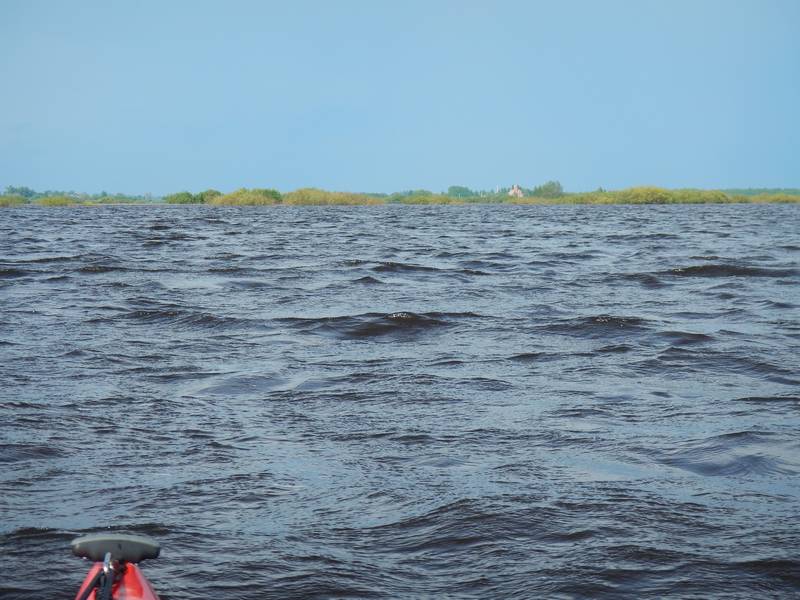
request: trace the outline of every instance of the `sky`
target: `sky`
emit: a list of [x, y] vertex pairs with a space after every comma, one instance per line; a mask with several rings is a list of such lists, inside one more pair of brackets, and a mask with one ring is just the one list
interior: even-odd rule
[[371, 192], [423, 189], [442, 191], [452, 184], [484, 189], [557, 180], [569, 191], [649, 185], [677, 188], [800, 187], [800, 3], [796, 0], [521, 0], [220, 1], [144, 0], [0, 0], [0, 188], [10, 185], [46, 189], [164, 194], [184, 190], [266, 187], [287, 191], [302, 187]]

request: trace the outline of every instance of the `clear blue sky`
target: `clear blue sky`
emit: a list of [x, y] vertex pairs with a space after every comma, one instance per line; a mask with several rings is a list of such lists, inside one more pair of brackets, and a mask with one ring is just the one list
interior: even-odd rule
[[392, 191], [419, 187], [440, 191], [453, 183], [483, 189], [515, 183], [530, 186], [555, 178], [572, 191], [649, 184], [676, 187], [800, 186], [800, 0], [414, 1], [266, 1], [0, 0], [0, 186], [162, 194], [183, 189], [273, 187], [285, 191], [306, 186], [357, 191]]

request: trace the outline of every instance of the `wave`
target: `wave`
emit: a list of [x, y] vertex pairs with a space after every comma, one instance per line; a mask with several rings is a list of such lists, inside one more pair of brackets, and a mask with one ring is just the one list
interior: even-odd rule
[[208, 273], [221, 274], [231, 275], [236, 274], [252, 274], [261, 272], [257, 269], [249, 267], [229, 266], [223, 267], [212, 267], [207, 270]]
[[799, 465], [790, 463], [770, 453], [781, 450], [781, 446], [787, 446], [786, 441], [776, 434], [754, 430], [744, 430], [686, 442], [673, 449], [660, 458], [659, 462], [704, 476], [734, 476], [797, 475]]
[[61, 530], [62, 529], [43, 527], [20, 527], [0, 536], [0, 540], [4, 538], [7, 541], [12, 541], [17, 543], [31, 540], [64, 541], [65, 545], [77, 535], [74, 532]]
[[392, 262], [383, 262], [371, 268], [373, 271], [381, 273], [382, 272], [394, 273], [403, 272], [434, 272], [441, 271], [441, 269], [434, 267], [410, 263]]
[[654, 274], [650, 273], [626, 273], [628, 274], [614, 275], [608, 278], [612, 280], [620, 279], [633, 282], [638, 283], [645, 287], [652, 288], [659, 288], [664, 287], [669, 284], [666, 283]]
[[353, 283], [364, 284], [366, 285], [383, 284], [384, 282], [376, 278], [369, 276], [365, 276], [360, 278], [353, 280]]
[[[585, 543], [605, 534], [606, 524], [594, 526], [589, 519], [576, 519], [575, 515], [589, 513], [594, 507], [590, 505], [562, 506], [543, 503], [539, 497], [507, 497], [473, 499], [469, 498], [459, 499], [419, 514], [411, 514], [390, 523], [357, 530], [343, 529], [338, 532], [344, 537], [358, 536], [360, 542], [396, 554], [408, 556], [410, 561], [417, 557], [445, 568], [451, 565], [454, 558], [473, 557], [485, 565], [497, 558], [502, 564], [517, 552], [529, 547], [538, 547], [540, 552], [546, 553], [548, 547], [566, 548]], [[529, 597], [530, 585], [525, 585], [527, 593], [518, 597]], [[502, 597], [490, 594], [479, 597]]]
[[527, 352], [510, 356], [509, 360], [526, 363], [531, 362], [541, 362], [555, 359], [555, 355], [545, 352]]
[[720, 351], [704, 349], [690, 349], [679, 346], [672, 346], [658, 355], [655, 366], [659, 369], [667, 368], [672, 369], [681, 366], [686, 367], [690, 372], [705, 371], [713, 371], [762, 378], [779, 383], [795, 384], [800, 383], [791, 377], [797, 374], [794, 370], [761, 360], [754, 356], [741, 354], [734, 351]]
[[773, 579], [782, 580], [792, 585], [797, 589], [800, 589], [800, 560], [793, 558], [779, 558], [767, 558], [743, 561], [739, 561], [734, 563], [737, 572], [749, 572], [761, 576], [765, 575]]
[[463, 260], [459, 262], [459, 271], [470, 274], [485, 275], [489, 275], [492, 273], [514, 271], [519, 268], [519, 263], [506, 263], [489, 260], [487, 256], [482, 259]]
[[601, 314], [594, 316], [575, 318], [540, 326], [537, 328], [541, 331], [562, 335], [581, 337], [596, 338], [612, 337], [634, 333], [639, 333], [649, 329], [649, 322], [645, 319], [633, 316], [618, 316]]
[[798, 308], [800, 305], [788, 302], [779, 301], [771, 300], [764, 300], [760, 303], [766, 308], [781, 310], [789, 310]]
[[122, 321], [130, 321], [143, 324], [158, 323], [189, 327], [207, 328], [214, 329], [250, 325], [254, 323], [246, 319], [220, 316], [215, 314], [177, 309], [163, 308], [145, 309], [141, 308], [127, 311], [110, 317], [100, 317], [89, 319], [88, 323], [110, 323]]
[[419, 516], [414, 516], [386, 525], [375, 527], [369, 530], [370, 537], [379, 538], [380, 543], [393, 551], [405, 554], [432, 551], [442, 552], [457, 551], [483, 542], [493, 543], [501, 532], [499, 528], [492, 527], [492, 521], [499, 522], [504, 518], [500, 514], [484, 510], [478, 501], [460, 500], [437, 508]]
[[120, 265], [100, 264], [92, 264], [79, 267], [76, 271], [81, 273], [90, 274], [101, 274], [122, 271], [128, 271], [129, 269]]
[[787, 403], [800, 406], [800, 396], [796, 395], [777, 395], [773, 396], [750, 396], [738, 398], [735, 401], [757, 404], [782, 404]]
[[686, 345], [692, 345], [706, 343], [714, 341], [714, 337], [706, 334], [680, 331], [661, 331], [656, 333], [657, 336], [668, 340], [673, 344], [681, 346]]
[[33, 258], [27, 258], [23, 255], [10, 262], [18, 264], [45, 264], [61, 262], [67, 262], [81, 258], [78, 256], [65, 256], [61, 255], [53, 256], [41, 256]]
[[723, 264], [709, 264], [704, 265], [685, 267], [672, 269], [663, 273], [663, 274], [681, 277], [706, 277], [710, 278], [719, 277], [772, 277], [776, 278], [789, 277], [793, 277], [800, 274], [800, 270], [791, 268], [782, 268], [784, 269], [759, 267], [742, 266]]
[[304, 333], [328, 335], [342, 339], [357, 339], [387, 337], [395, 339], [411, 339], [419, 334], [437, 329], [451, 326], [460, 320], [480, 317], [474, 313], [448, 313], [434, 312], [418, 314], [411, 312], [397, 312], [388, 314], [374, 313], [317, 318], [285, 318], [279, 320]]
[[617, 354], [630, 352], [634, 350], [633, 346], [626, 344], [613, 344], [598, 348], [596, 351], [601, 353], [610, 354]]
[[57, 458], [63, 455], [63, 452], [52, 446], [48, 446], [30, 443], [8, 443], [6, 444], [0, 444], [0, 463], [10, 463], [31, 460]]
[[233, 279], [224, 282], [225, 287], [233, 289], [242, 289], [246, 290], [251, 289], [265, 289], [263, 288], [271, 289], [275, 286], [274, 282], [264, 280], [244, 279]]
[[287, 378], [272, 374], [274, 375], [239, 375], [226, 378], [219, 382], [200, 389], [196, 392], [201, 395], [224, 396], [263, 395], [264, 393], [286, 389], [290, 382]]
[[425, 433], [407, 433], [400, 435], [395, 435], [388, 438], [392, 441], [408, 445], [434, 445], [441, 442], [441, 439]]
[[26, 270], [15, 268], [0, 268], [0, 279], [7, 279], [24, 277], [28, 275], [34, 274], [33, 272]]

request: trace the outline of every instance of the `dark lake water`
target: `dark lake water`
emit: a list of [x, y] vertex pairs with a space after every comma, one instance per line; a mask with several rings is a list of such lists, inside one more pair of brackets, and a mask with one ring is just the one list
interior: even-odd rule
[[69, 554], [69, 541], [77, 535], [109, 529], [151, 535], [163, 545], [162, 557], [142, 566], [163, 599], [321, 598], [800, 598], [800, 206], [658, 206], [290, 208], [126, 207], [3, 210], [0, 216], [0, 594], [5, 599], [73, 597], [88, 566]]

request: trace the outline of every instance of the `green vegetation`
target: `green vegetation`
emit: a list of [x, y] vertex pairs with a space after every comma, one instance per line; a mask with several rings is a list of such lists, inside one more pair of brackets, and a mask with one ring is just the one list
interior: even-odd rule
[[168, 195], [163, 198], [163, 201], [169, 204], [201, 204], [210, 203], [215, 199], [223, 195], [222, 193], [213, 189], [209, 189], [196, 194], [186, 191], [184, 191]]
[[209, 189], [194, 195], [198, 200], [203, 203], [211, 203], [214, 199], [224, 195], [220, 191], [213, 189]]
[[338, 192], [333, 192], [311, 188], [303, 188], [283, 195], [283, 203], [289, 205], [370, 205], [385, 204], [382, 199], [371, 195], [360, 193]]
[[800, 203], [800, 194], [775, 193], [752, 195], [732, 195], [720, 190], [678, 189], [674, 190], [648, 186], [636, 187], [615, 191], [598, 190], [593, 192], [575, 193], [565, 193], [558, 182], [549, 182], [532, 190], [523, 188], [523, 198], [509, 197], [507, 188], [496, 193], [474, 192], [468, 196], [457, 186], [450, 187], [447, 194], [433, 194], [429, 192], [417, 192], [405, 194], [396, 194], [389, 197], [386, 202], [409, 204], [457, 204], [480, 203], [534, 204], [682, 204], [741, 203]]
[[543, 198], [558, 198], [565, 195], [561, 184], [557, 181], [549, 181], [530, 190], [522, 187], [524, 195]]
[[770, 196], [777, 195], [800, 196], [800, 188], [737, 188], [733, 189], [726, 189], [720, 190], [731, 196]]
[[283, 194], [274, 189], [254, 188], [242, 188], [226, 194], [213, 189], [195, 193], [183, 191], [160, 198], [102, 193], [93, 195], [70, 192], [38, 192], [30, 188], [9, 186], [0, 198], [0, 207], [14, 207], [27, 205], [52, 206], [88, 206], [104, 204], [154, 203], [247, 206], [270, 205], [372, 205], [395, 204], [422, 205], [445, 204], [516, 204], [520, 205], [579, 204], [694, 204], [725, 203], [800, 203], [800, 189], [770, 189], [763, 188], [727, 190], [671, 189], [647, 186], [610, 191], [600, 188], [594, 192], [566, 193], [558, 181], [550, 181], [532, 188], [520, 188], [523, 197], [509, 196], [509, 188], [499, 188], [493, 191], [473, 190], [465, 186], [450, 186], [444, 194], [422, 189], [384, 194], [337, 192], [313, 188], [303, 188]]
[[13, 187], [15, 186], [7, 186], [5, 192], [4, 196], [18, 196], [23, 198], [29, 200], [37, 196], [37, 192], [32, 189], [25, 186]]
[[464, 186], [450, 186], [447, 191], [447, 195], [454, 198], [465, 198], [472, 197], [480, 195], [469, 188]]
[[27, 199], [23, 196], [14, 194], [15, 195], [4, 195], [0, 196], [0, 207], [10, 207], [23, 205], [27, 203]]
[[[56, 190], [37, 191], [25, 186], [7, 186], [4, 193], [0, 198], [12, 196], [22, 197], [28, 203], [41, 203], [36, 201], [48, 198], [70, 198], [72, 204], [90, 205], [97, 204], [130, 204], [151, 203], [158, 200], [149, 194], [141, 195], [134, 195], [118, 193], [112, 194], [105, 191], [94, 194], [80, 193], [72, 191]], [[47, 201], [42, 204], [49, 205], [51, 201]]]
[[281, 194], [277, 190], [271, 189], [261, 189], [257, 188], [251, 189], [242, 188], [228, 194], [211, 197], [207, 202], [214, 205], [252, 206], [265, 205], [273, 205], [281, 202]]
[[516, 204], [670, 204], [726, 203], [739, 201], [723, 192], [712, 190], [693, 190], [689, 189], [677, 190], [670, 190], [662, 188], [644, 186], [615, 191], [606, 191], [600, 190], [593, 192], [569, 194], [563, 194], [556, 198], [521, 198], [511, 200]]
[[464, 204], [475, 201], [475, 197], [456, 197], [445, 194], [435, 194], [428, 192], [426, 193], [416, 193], [412, 195], [395, 197], [390, 197], [389, 202], [396, 204], [420, 205], [443, 204]]
[[171, 204], [189, 204], [202, 203], [202, 201], [197, 199], [195, 195], [188, 191], [184, 191], [168, 195], [164, 197], [164, 202]]
[[737, 202], [760, 203], [800, 203], [800, 191], [796, 194], [778, 193], [741, 196], [734, 196], [733, 201]]
[[33, 204], [50, 207], [71, 206], [75, 206], [81, 204], [80, 200], [69, 196], [46, 196], [38, 198], [33, 201]]
[[86, 198], [80, 197], [80, 204], [88, 206], [97, 205], [109, 205], [132, 204], [148, 204], [153, 203], [153, 200], [146, 200], [136, 197], [126, 196], [122, 194], [116, 194], [112, 196], [93, 196]]

